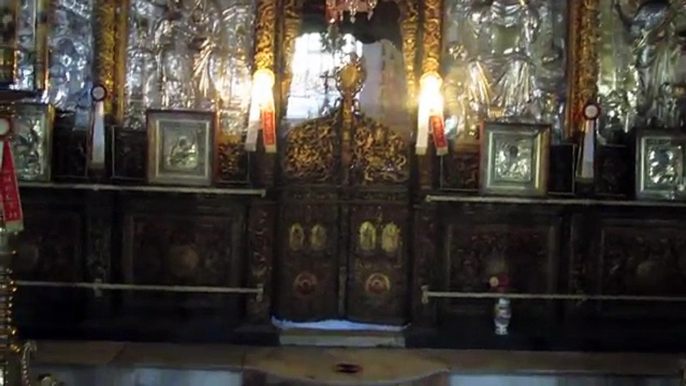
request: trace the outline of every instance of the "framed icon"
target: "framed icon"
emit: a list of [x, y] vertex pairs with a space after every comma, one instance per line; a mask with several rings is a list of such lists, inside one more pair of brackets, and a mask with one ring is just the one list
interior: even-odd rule
[[213, 154], [216, 123], [216, 114], [211, 112], [173, 111], [161, 110], [148, 110], [146, 117], [148, 136], [148, 161], [147, 174], [148, 182], [152, 184], [194, 186], [208, 186], [212, 185], [213, 167]]
[[46, 182], [51, 180], [52, 138], [52, 131], [54, 120], [54, 107], [48, 104], [34, 103], [22, 103], [15, 105], [14, 130], [12, 142], [16, 173], [19, 181], [27, 181]]
[[637, 133], [636, 148], [636, 195], [637, 199], [670, 200], [686, 198], [686, 177], [684, 173], [684, 167], [686, 163], [686, 136], [676, 133], [652, 130], [644, 130]]
[[482, 194], [520, 196], [543, 196], [547, 194], [549, 153], [550, 145], [550, 126], [546, 125], [513, 124], [505, 123], [485, 123], [482, 127], [481, 139], [480, 188]]

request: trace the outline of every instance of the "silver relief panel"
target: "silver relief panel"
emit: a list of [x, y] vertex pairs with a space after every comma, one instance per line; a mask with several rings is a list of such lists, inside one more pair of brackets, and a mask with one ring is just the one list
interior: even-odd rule
[[20, 4], [17, 33], [18, 31], [17, 70], [16, 75], [15, 88], [23, 90], [34, 90], [36, 36], [36, 22], [37, 0], [20, 0]]
[[226, 132], [240, 132], [246, 129], [250, 92], [250, 81], [252, 70], [252, 51], [254, 32], [253, 26], [255, 9], [253, 0], [132, 0], [129, 19], [125, 96], [127, 105], [124, 126], [141, 130], [145, 128], [145, 110], [151, 109], [218, 111], [221, 129]]
[[568, 0], [496, 0], [490, 1], [448, 0], [445, 5], [443, 62], [445, 81], [444, 93], [448, 115], [446, 119], [446, 131], [449, 138], [476, 137], [479, 125], [485, 120], [524, 123], [544, 123], [552, 126], [553, 138], [561, 138], [563, 130], [567, 90], [566, 50], [567, 46], [567, 20]]
[[599, 0], [600, 21], [598, 50], [599, 66], [599, 80], [598, 85], [599, 97], [604, 113], [601, 117], [600, 134], [611, 142], [617, 132], [628, 132], [631, 128], [648, 126], [677, 127], [684, 118], [686, 98], [686, 14], [686, 0], [647, 1], [621, 0]]
[[50, 51], [49, 58], [49, 84], [46, 101], [52, 104], [58, 109], [75, 114], [75, 129], [85, 129], [89, 126], [92, 101], [90, 95], [93, 82], [94, 44], [93, 17], [93, 6], [94, 0], [58, 0], [51, 3], [50, 18], [50, 29], [48, 43]]

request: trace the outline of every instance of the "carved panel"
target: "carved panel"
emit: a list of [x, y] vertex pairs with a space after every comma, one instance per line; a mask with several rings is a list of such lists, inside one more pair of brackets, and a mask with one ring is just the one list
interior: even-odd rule
[[469, 191], [477, 191], [479, 188], [479, 171], [480, 155], [478, 146], [463, 146], [441, 158], [441, 189], [451, 189]]
[[[224, 207], [223, 213], [176, 213], [154, 212], [138, 210], [125, 216], [124, 223], [124, 253], [122, 267], [125, 281], [131, 283], [144, 284], [218, 286], [238, 286], [243, 271], [240, 256], [240, 243], [244, 217], [243, 213], [236, 208], [228, 213]], [[170, 306], [198, 308], [218, 306], [226, 297], [212, 297], [205, 294], [187, 296], [151, 293], [143, 296], [139, 294], [128, 299], [129, 304], [149, 307], [168, 301]], [[189, 203], [178, 203], [178, 206], [196, 206]], [[232, 304], [236, 304], [236, 297], [230, 297]]]
[[[557, 221], [541, 219], [540, 221], [524, 223], [477, 223], [470, 221], [449, 224], [446, 229], [446, 249], [448, 253], [446, 262], [447, 280], [446, 286], [449, 291], [470, 292], [482, 292], [489, 291], [489, 279], [494, 276], [506, 275], [510, 280], [509, 292], [542, 293], [554, 291], [557, 283], [558, 249], [559, 225]], [[461, 312], [473, 312], [480, 309], [469, 307], [480, 303], [467, 300], [458, 300], [454, 304], [452, 311]]]
[[237, 134], [226, 134], [218, 131], [217, 135], [216, 168], [216, 180], [218, 184], [244, 184], [248, 182], [249, 174], [248, 155], [245, 149], [244, 142], [244, 136]]
[[86, 148], [87, 142], [87, 132], [80, 130], [73, 130], [61, 125], [55, 127], [54, 135], [53, 156], [53, 179], [58, 180], [62, 179], [71, 180], [86, 179], [87, 152]]
[[260, 302], [251, 297], [247, 302], [247, 310], [249, 321], [260, 324], [269, 324], [273, 293], [272, 281], [275, 247], [274, 249], [277, 205], [263, 203], [250, 208], [249, 227], [248, 263], [246, 285], [253, 288], [262, 285], [264, 289], [264, 293]]
[[439, 229], [439, 223], [440, 219], [434, 206], [428, 205], [423, 205], [415, 208], [414, 217], [413, 242], [412, 285], [411, 283], [412, 325], [428, 324], [431, 320], [432, 316], [429, 311], [429, 307], [421, 302], [422, 293], [421, 290], [422, 286], [427, 285], [431, 288], [440, 288], [440, 283], [435, 282], [438, 277], [436, 273], [440, 266], [440, 261], [437, 257], [437, 244]]
[[145, 181], [146, 177], [147, 153], [147, 133], [139, 130], [131, 130], [120, 128], [113, 128], [110, 143], [112, 147], [111, 172], [111, 178], [117, 180]]
[[[304, 193], [308, 201], [286, 201], [283, 206], [280, 224], [280, 259], [278, 265], [278, 283], [279, 287], [276, 312], [280, 319], [297, 321], [313, 321], [338, 317], [338, 271], [339, 227], [338, 206], [333, 202], [336, 198], [335, 193]], [[320, 204], [316, 204], [317, 201], [324, 201]]]
[[[606, 219], [600, 225], [598, 259], [589, 261], [597, 276], [600, 291], [604, 294], [617, 295], [674, 296], [686, 296], [686, 227], [681, 220], [667, 221]], [[647, 309], [644, 303], [616, 303], [604, 302], [602, 306], [604, 312], [648, 316], [683, 315], [686, 310], [681, 304], [658, 303], [652, 305]]]
[[409, 215], [407, 207], [390, 204], [388, 205], [353, 205], [350, 210], [349, 245], [350, 256], [348, 270], [347, 313], [350, 320], [389, 324], [405, 324], [408, 318], [408, 268]]
[[[23, 280], [69, 282], [80, 282], [84, 280], [84, 256], [82, 247], [84, 243], [83, 232], [84, 226], [81, 215], [74, 209], [56, 205], [32, 204], [27, 202], [24, 206], [25, 214], [25, 230], [21, 232], [16, 243], [17, 254], [13, 261], [14, 279]], [[16, 318], [19, 328], [26, 326], [50, 329], [58, 328], [60, 322], [75, 323], [81, 320], [86, 291], [80, 289], [22, 288], [16, 293]]]
[[17, 256], [14, 267], [16, 278], [23, 280], [41, 280], [74, 282], [83, 280], [82, 257], [82, 224], [80, 215], [76, 212], [63, 210], [47, 210], [42, 206], [37, 207], [25, 206], [25, 230], [21, 233], [17, 242]]

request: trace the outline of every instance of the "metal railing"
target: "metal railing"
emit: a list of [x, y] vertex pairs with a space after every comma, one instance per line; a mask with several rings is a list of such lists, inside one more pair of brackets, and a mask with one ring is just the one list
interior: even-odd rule
[[100, 291], [131, 291], [154, 292], [189, 293], [220, 294], [254, 294], [257, 302], [261, 302], [264, 294], [264, 286], [260, 284], [256, 288], [236, 287], [189, 286], [148, 285], [130, 284], [119, 284], [96, 282], [92, 283], [88, 282], [61, 282], [39, 281], [30, 281], [20, 280], [15, 282], [17, 287], [59, 288], [75, 288], [90, 289], [96, 291], [96, 295]]
[[428, 305], [430, 298], [471, 299], [516, 299], [539, 300], [556, 300], [577, 301], [581, 302], [588, 301], [639, 301], [662, 302], [686, 302], [686, 297], [682, 296], [657, 296], [611, 295], [568, 294], [555, 294], [511, 293], [475, 292], [452, 292], [430, 291], [428, 286], [422, 286], [422, 303]]

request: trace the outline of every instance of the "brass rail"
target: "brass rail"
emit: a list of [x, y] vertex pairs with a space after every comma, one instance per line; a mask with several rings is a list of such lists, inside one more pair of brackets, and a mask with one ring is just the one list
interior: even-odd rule
[[202, 194], [232, 196], [248, 196], [265, 197], [267, 193], [266, 189], [236, 188], [215, 188], [191, 187], [138, 186], [121, 185], [103, 184], [81, 183], [24, 182], [19, 183], [20, 188], [66, 189], [77, 190], [102, 191], [148, 192], [173, 193]]
[[15, 281], [17, 287], [61, 288], [78, 288], [91, 289], [95, 291], [107, 290], [112, 291], [144, 291], [184, 293], [226, 294], [254, 294], [258, 302], [262, 300], [264, 293], [264, 289], [263, 285], [259, 285], [255, 288], [225, 287], [195, 286], [176, 286], [154, 285], [120, 284], [104, 283], [72, 282], [27, 281]]
[[422, 286], [422, 304], [428, 304], [430, 298], [472, 299], [515, 299], [538, 300], [560, 300], [589, 301], [630, 301], [671, 302], [686, 302], [686, 297], [652, 296], [612, 295], [563, 294], [542, 294], [522, 293], [462, 292], [446, 292], [430, 291], [428, 286]]

